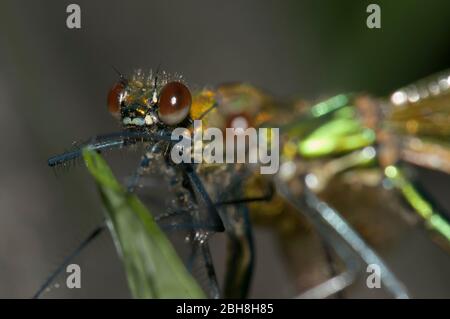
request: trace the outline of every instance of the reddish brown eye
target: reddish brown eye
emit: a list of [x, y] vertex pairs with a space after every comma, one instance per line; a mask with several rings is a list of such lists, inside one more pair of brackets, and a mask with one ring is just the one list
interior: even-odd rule
[[189, 113], [192, 101], [192, 97], [190, 92], [188, 88], [183, 84], [179, 82], [171, 82], [166, 84], [161, 91], [159, 101], [159, 116], [162, 121], [166, 124], [171, 125], [175, 125], [183, 121]]
[[120, 95], [123, 91], [125, 87], [123, 83], [119, 82], [118, 82], [111, 88], [109, 92], [107, 97], [107, 101], [108, 111], [113, 115], [117, 117], [120, 116]]

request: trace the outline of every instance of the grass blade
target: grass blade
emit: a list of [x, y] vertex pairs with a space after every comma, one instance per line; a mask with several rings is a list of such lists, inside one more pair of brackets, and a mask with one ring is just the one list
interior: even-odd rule
[[171, 243], [155, 222], [152, 216], [136, 195], [127, 193], [121, 184], [117, 181], [108, 165], [100, 155], [94, 151], [87, 149], [83, 149], [83, 156], [88, 169], [96, 181], [107, 212], [107, 223], [115, 241], [116, 247], [124, 263], [128, 283], [133, 297], [138, 298], [205, 298], [204, 293], [187, 270], [174, 249]]

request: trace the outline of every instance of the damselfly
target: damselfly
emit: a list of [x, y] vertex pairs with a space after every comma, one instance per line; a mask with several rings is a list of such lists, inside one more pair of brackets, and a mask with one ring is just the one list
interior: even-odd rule
[[[97, 136], [85, 143], [79, 144], [72, 150], [49, 159], [48, 164], [52, 166], [64, 166], [80, 157], [83, 147], [99, 151], [140, 145], [143, 149], [143, 155], [138, 167], [127, 183], [127, 191], [136, 192], [143, 183], [143, 177], [149, 173], [159, 174], [166, 180], [168, 204], [165, 213], [155, 216], [163, 229], [184, 231], [191, 250], [187, 263], [188, 268], [193, 268], [199, 254], [201, 256], [207, 277], [207, 289], [210, 296], [216, 298], [221, 295], [216, 278], [207, 239], [212, 232], [227, 230], [231, 244], [235, 246], [234, 253], [244, 246], [246, 251], [251, 250], [251, 230], [245, 208], [233, 202], [213, 202], [193, 164], [185, 163], [177, 165], [171, 160], [170, 153], [174, 141], [171, 140], [171, 131], [177, 127], [191, 128], [193, 119], [200, 119], [211, 110], [201, 110], [203, 102], [195, 97], [193, 101], [189, 90], [179, 75], [172, 76], [164, 72], [153, 74], [145, 74], [137, 70], [129, 80], [120, 74], [119, 82], [108, 92], [108, 110], [120, 120], [123, 130], [117, 133]], [[49, 283], [58, 275], [64, 265], [91, 241], [99, 235], [105, 226], [99, 225], [72, 255], [57, 269], [36, 294], [37, 298]], [[244, 285], [238, 289], [246, 294], [249, 281], [249, 274], [244, 274], [240, 281]], [[227, 274], [236, 274], [241, 272], [240, 265], [232, 263]], [[237, 222], [247, 227], [243, 235], [235, 233]], [[226, 210], [231, 204], [238, 213], [221, 214], [218, 210]], [[233, 285], [234, 276], [227, 275], [229, 284]], [[252, 264], [252, 258], [246, 260], [246, 264]], [[236, 221], [228, 217], [234, 214]], [[225, 197], [219, 193], [219, 197]]]
[[[231, 260], [225, 283], [226, 296], [245, 296], [249, 285], [253, 262], [253, 248], [250, 223], [245, 203], [269, 200], [265, 205], [250, 204], [252, 219], [259, 224], [275, 218], [281, 220], [281, 238], [290, 232], [304, 231], [299, 221], [299, 212], [307, 215], [325, 242], [326, 247], [331, 248], [339, 255], [347, 270], [308, 292], [303, 296], [325, 297], [347, 287], [361, 267], [361, 260], [367, 264], [377, 264], [382, 268], [385, 285], [396, 297], [407, 297], [405, 290], [385, 264], [337, 212], [314, 194], [326, 188], [331, 177], [345, 171], [369, 164], [377, 164], [384, 171], [390, 186], [399, 189], [412, 207], [437, 231], [448, 238], [448, 224], [407, 180], [397, 160], [405, 160], [448, 172], [445, 164], [431, 164], [430, 159], [436, 155], [443, 159], [448, 158], [448, 149], [443, 143], [431, 143], [418, 137], [425, 131], [444, 138], [449, 135], [445, 128], [448, 121], [448, 74], [437, 78], [437, 82], [427, 82], [430, 88], [424, 92], [422, 86], [400, 92], [414, 103], [411, 108], [396, 106], [358, 95], [340, 95], [311, 107], [305, 107], [305, 103], [280, 103], [267, 94], [247, 84], [222, 85], [214, 89], [204, 89], [194, 93], [193, 98], [180, 76], [171, 77], [164, 73], [146, 76], [138, 70], [130, 80], [123, 76], [108, 94], [108, 107], [111, 113], [120, 119], [124, 131], [94, 138], [81, 146], [99, 150], [125, 147], [141, 143], [145, 150], [141, 163], [127, 185], [129, 192], [135, 191], [140, 184], [141, 177], [151, 170], [162, 170], [177, 201], [161, 218], [187, 215], [191, 226], [190, 239], [192, 249], [201, 251], [209, 276], [209, 290], [214, 298], [220, 296], [208, 247], [208, 237], [211, 232], [226, 230], [230, 240]], [[182, 164], [174, 166], [169, 157], [171, 131], [176, 127], [191, 127], [194, 119], [204, 120], [208, 125], [221, 128], [242, 127], [281, 126], [283, 133], [283, 161], [279, 173], [272, 178], [261, 178], [247, 165]], [[50, 159], [49, 166], [63, 165], [80, 156], [81, 147]], [[394, 105], [402, 101], [398, 92], [393, 95]], [[428, 112], [425, 117], [420, 114], [424, 109]], [[413, 97], [415, 91], [420, 98]], [[99, 234], [99, 227], [93, 234]]]

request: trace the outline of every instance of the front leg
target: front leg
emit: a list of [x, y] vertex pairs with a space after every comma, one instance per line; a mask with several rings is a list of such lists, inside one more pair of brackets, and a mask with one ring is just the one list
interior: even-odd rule
[[145, 149], [145, 151], [142, 157], [138, 167], [127, 183], [127, 191], [132, 194], [138, 186], [141, 178], [149, 169], [153, 159], [158, 158], [156, 157], [162, 156], [164, 148], [165, 142], [158, 142], [160, 143], [152, 144], [148, 145]]

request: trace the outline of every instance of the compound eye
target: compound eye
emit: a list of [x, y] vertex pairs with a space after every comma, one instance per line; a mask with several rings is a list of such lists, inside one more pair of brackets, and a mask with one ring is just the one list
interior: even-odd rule
[[118, 82], [111, 88], [108, 94], [107, 98], [107, 102], [108, 110], [113, 116], [118, 117], [120, 116], [120, 96], [123, 92], [125, 88], [124, 84], [120, 82]]
[[181, 122], [186, 118], [189, 113], [192, 102], [192, 98], [191, 94], [189, 90], [185, 85], [180, 82], [170, 82], [164, 86], [160, 93], [159, 102], [159, 109], [158, 111], [160, 119], [167, 125], [175, 125]]

